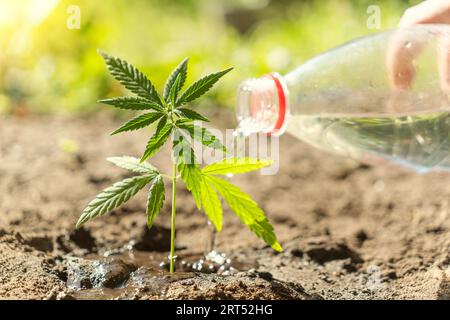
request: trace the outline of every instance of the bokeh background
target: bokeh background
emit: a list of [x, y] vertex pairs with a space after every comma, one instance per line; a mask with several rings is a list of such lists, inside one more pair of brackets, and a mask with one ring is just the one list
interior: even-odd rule
[[[286, 72], [317, 54], [356, 37], [379, 31], [367, 28], [368, 6], [377, 4], [381, 10], [381, 30], [396, 27], [403, 10], [420, 1], [392, 0], [381, 1], [331, 0], [162, 0], [118, 0], [110, 1], [72, 0], [0, 0], [0, 114], [6, 114], [95, 112], [100, 107], [95, 103], [99, 98], [121, 94], [121, 88], [108, 74], [96, 50], [100, 48], [109, 53], [126, 59], [144, 71], [157, 86], [161, 86], [172, 68], [185, 56], [191, 56], [190, 79], [211, 71], [234, 65], [235, 69], [203, 102], [232, 108], [234, 104], [235, 88], [245, 77], [258, 76], [269, 71]], [[66, 22], [72, 16], [68, 9], [72, 4], [79, 7], [81, 20], [80, 29], [69, 29]]]
[[[232, 128], [236, 89], [242, 80], [272, 71], [287, 72], [318, 54], [355, 38], [395, 27], [406, 9], [420, 0], [30, 0], [0, 0], [0, 299], [39, 299], [104, 298], [100, 292], [129, 298], [160, 299], [287, 298], [291, 297], [337, 299], [450, 299], [450, 200], [449, 175], [442, 172], [418, 174], [390, 166], [371, 166], [318, 150], [287, 134], [280, 139], [279, 151], [280, 171], [275, 175], [263, 177], [256, 173], [233, 178], [233, 182], [249, 194], [263, 208], [276, 231], [285, 252], [276, 255], [251, 233], [228, 209], [224, 209], [224, 226], [216, 241], [216, 249], [237, 262], [237, 269], [256, 268], [242, 277], [212, 278], [205, 276], [165, 282], [154, 273], [168, 253], [171, 218], [168, 196], [151, 232], [147, 229], [145, 215], [147, 194], [144, 190], [122, 207], [76, 231], [75, 224], [86, 205], [101, 190], [130, 175], [105, 161], [106, 157], [122, 155], [141, 156], [152, 129], [109, 137], [110, 133], [133, 114], [96, 103], [99, 99], [127, 94], [122, 86], [109, 75], [97, 49], [125, 58], [147, 74], [160, 89], [169, 73], [186, 55], [191, 59], [188, 83], [206, 73], [235, 66], [205, 98], [199, 99], [199, 110], [211, 119], [210, 125], [219, 129]], [[191, 196], [180, 182], [177, 195], [177, 251], [181, 260], [198, 259], [210, 242], [210, 232], [203, 213], [199, 213]], [[91, 291], [67, 292], [67, 285], [76, 285], [78, 278], [88, 285], [95, 279], [120, 280], [120, 288], [104, 290], [97, 286]], [[150, 160], [161, 172], [171, 172], [170, 143]], [[380, 30], [368, 28], [368, 6], [378, 6], [381, 14]], [[71, 8], [80, 9], [80, 29], [67, 28], [74, 13]], [[124, 263], [129, 257], [140, 272], [129, 274], [135, 268]], [[105, 278], [105, 271], [115, 276], [120, 269], [121, 277]], [[129, 287], [121, 280], [130, 276]]]

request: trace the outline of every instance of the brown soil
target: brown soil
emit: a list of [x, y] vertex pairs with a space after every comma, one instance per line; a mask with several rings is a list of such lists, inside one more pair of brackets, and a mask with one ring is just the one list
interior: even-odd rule
[[[281, 170], [276, 176], [261, 176], [256, 173], [236, 178], [234, 182], [252, 195], [266, 211], [284, 248], [284, 253], [277, 254], [245, 228], [231, 212], [224, 212], [224, 227], [216, 242], [218, 250], [226, 253], [232, 260], [252, 266], [232, 276], [209, 274], [181, 273], [175, 277], [168, 276], [141, 262], [146, 259], [156, 261], [167, 254], [170, 204], [166, 203], [152, 233], [145, 232], [145, 192], [113, 213], [88, 223], [84, 229], [74, 232], [74, 225], [83, 207], [98, 191], [128, 174], [103, 160], [108, 156], [125, 154], [139, 156], [149, 133], [139, 132], [112, 137], [107, 134], [119, 123], [108, 114], [100, 114], [92, 118], [30, 117], [22, 119], [8, 118], [0, 120], [0, 298], [37, 299], [106, 298], [157, 299], [199, 298], [324, 299], [450, 299], [450, 175], [441, 173], [423, 175], [387, 167], [371, 167], [321, 152], [287, 135], [281, 139]], [[206, 248], [210, 233], [203, 214], [198, 212], [189, 194], [180, 185], [177, 209], [177, 237], [178, 255], [182, 258], [201, 254]], [[152, 160], [155, 165], [168, 171], [170, 164], [166, 159], [169, 154], [167, 149]], [[72, 154], [64, 152], [60, 142], [64, 139], [73, 139], [78, 145], [78, 152]], [[82, 273], [77, 279], [82, 290], [75, 290], [72, 282], [74, 270]], [[229, 122], [230, 116], [221, 114], [221, 123]], [[106, 271], [100, 277], [96, 273], [99, 267]], [[138, 254], [140, 259], [124, 259], [134, 254]]]

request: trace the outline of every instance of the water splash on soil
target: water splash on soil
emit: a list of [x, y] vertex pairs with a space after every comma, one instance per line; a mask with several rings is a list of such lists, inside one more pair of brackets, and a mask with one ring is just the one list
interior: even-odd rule
[[247, 261], [242, 262], [237, 259], [233, 260], [223, 253], [219, 253], [213, 250], [206, 254], [185, 254], [175, 264], [176, 273], [172, 274], [168, 272], [168, 263], [160, 263], [166, 258], [163, 252], [147, 252], [135, 250], [129, 250], [125, 247], [121, 250], [108, 251], [102, 255], [90, 255], [86, 259], [78, 258], [70, 258], [67, 267], [67, 286], [75, 292], [71, 295], [76, 299], [109, 299], [128, 298], [140, 290], [145, 290], [146, 294], [162, 295], [170, 283], [184, 279], [192, 278], [199, 274], [215, 274], [224, 276], [234, 274], [240, 271], [246, 271], [257, 267], [257, 262]]

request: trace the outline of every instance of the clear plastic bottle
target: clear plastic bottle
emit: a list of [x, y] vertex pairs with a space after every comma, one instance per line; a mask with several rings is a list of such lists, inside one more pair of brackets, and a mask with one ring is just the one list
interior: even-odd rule
[[273, 73], [254, 79], [249, 79], [242, 83], [238, 92], [237, 116], [241, 133], [265, 132], [274, 135], [280, 135], [286, 131], [296, 137], [318, 148], [366, 162], [371, 162], [383, 159], [393, 161], [425, 172], [433, 168], [450, 169], [450, 97], [449, 93], [450, 73], [450, 26], [440, 25], [424, 25], [380, 33], [350, 42], [318, 56], [284, 76]]

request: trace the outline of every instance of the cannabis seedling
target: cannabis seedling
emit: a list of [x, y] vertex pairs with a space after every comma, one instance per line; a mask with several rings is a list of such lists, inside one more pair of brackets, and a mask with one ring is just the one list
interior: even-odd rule
[[[139, 174], [121, 181], [106, 189], [87, 205], [77, 223], [77, 229], [91, 219], [105, 214], [125, 203], [140, 190], [149, 185], [147, 205], [147, 225], [150, 229], [154, 220], [161, 210], [165, 197], [164, 178], [172, 181], [172, 199], [170, 272], [174, 271], [175, 246], [176, 188], [179, 175], [192, 195], [199, 210], [202, 209], [218, 231], [222, 230], [222, 204], [219, 198], [219, 194], [236, 215], [259, 237], [277, 251], [282, 251], [273, 230], [264, 213], [248, 195], [220, 176], [243, 173], [262, 168], [272, 162], [246, 158], [229, 158], [201, 167], [194, 153], [192, 140], [196, 140], [207, 147], [226, 153], [226, 148], [210, 131], [198, 125], [196, 121], [209, 121], [208, 119], [188, 107], [187, 104], [205, 94], [218, 80], [233, 68], [228, 69], [208, 75], [195, 82], [180, 94], [187, 76], [188, 58], [184, 59], [173, 71], [166, 82], [162, 97], [158, 94], [150, 80], [136, 68], [124, 60], [100, 52], [106, 63], [111, 74], [130, 91], [137, 95], [133, 97], [120, 97], [98, 101], [122, 109], [145, 111], [145, 113], [132, 119], [111, 134], [141, 129], [157, 122], [155, 132], [149, 140], [141, 159], [127, 156], [107, 158], [115, 165]], [[172, 136], [173, 169], [171, 175], [161, 174], [159, 170], [147, 162], [168, 140]]]

